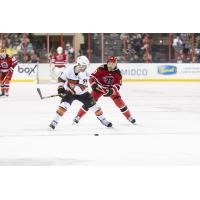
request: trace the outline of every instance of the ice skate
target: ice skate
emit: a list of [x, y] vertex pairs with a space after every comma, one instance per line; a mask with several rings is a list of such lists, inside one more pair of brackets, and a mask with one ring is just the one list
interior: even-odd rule
[[97, 120], [98, 118], [102, 124], [107, 127], [112, 127], [112, 123], [106, 120], [105, 118], [101, 119], [100, 120], [97, 116]]
[[7, 92], [5, 92], [5, 96], [8, 97], [9, 95], [9, 93]]
[[0, 97], [8, 97], [9, 95], [9, 93], [7, 92], [2, 92], [0, 95]]
[[137, 123], [136, 122], [136, 120], [131, 117], [129, 117], [128, 120], [133, 124]]
[[5, 93], [3, 91], [0, 95], [0, 97], [5, 97]]
[[78, 116], [76, 116], [73, 121], [73, 125], [77, 125], [79, 123], [80, 119], [80, 117]]
[[53, 120], [49, 126], [50, 128], [54, 130], [57, 124], [57, 122]]

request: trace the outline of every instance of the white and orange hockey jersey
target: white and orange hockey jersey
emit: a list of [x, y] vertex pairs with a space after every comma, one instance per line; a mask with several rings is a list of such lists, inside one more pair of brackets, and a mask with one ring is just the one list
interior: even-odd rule
[[88, 81], [89, 75], [86, 71], [75, 74], [74, 68], [75, 70], [75, 65], [69, 65], [63, 72], [60, 76], [59, 78], [60, 78], [66, 82], [64, 83], [61, 82], [60, 81], [59, 86], [60, 84], [65, 86], [65, 89], [69, 88], [70, 89], [74, 91], [76, 95], [80, 95], [86, 93], [84, 92], [88, 92], [88, 87], [87, 83]]

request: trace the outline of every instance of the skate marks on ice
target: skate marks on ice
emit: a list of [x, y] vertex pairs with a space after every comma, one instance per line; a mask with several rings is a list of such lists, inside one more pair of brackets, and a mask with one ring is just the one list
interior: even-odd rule
[[10, 130], [3, 130], [0, 134], [0, 138], [13, 137], [60, 137], [87, 136], [123, 136], [152, 135], [167, 135], [172, 134], [176, 135], [187, 134], [199, 134], [199, 131], [183, 130], [178, 130], [180, 131], [174, 130], [155, 130], [153, 131], [150, 127], [146, 126], [144, 125], [146, 124], [137, 123], [133, 125], [124, 123], [125, 124], [115, 125], [111, 128], [103, 127], [97, 127], [91, 124], [89, 128], [88, 129], [88, 125], [83, 125], [73, 126], [75, 125], [67, 126], [61, 126], [59, 127], [55, 130], [49, 130], [49, 129], [45, 127], [41, 128], [29, 128]]
[[92, 161], [86, 160], [77, 159], [69, 158], [62, 158], [56, 157], [48, 158], [44, 157], [46, 158], [39, 157], [37, 158], [30, 158], [26, 157], [28, 158], [0, 158], [0, 166], [44, 166], [67, 165], [81, 165], [88, 164]]

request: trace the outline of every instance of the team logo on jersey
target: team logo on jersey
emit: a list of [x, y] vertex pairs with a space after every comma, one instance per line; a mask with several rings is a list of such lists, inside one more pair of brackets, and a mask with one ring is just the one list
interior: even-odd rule
[[2, 62], [1, 64], [2, 68], [6, 69], [7, 67], [8, 69], [8, 65], [7, 62]]
[[108, 85], [112, 85], [114, 82], [114, 78], [111, 76], [104, 76], [103, 79], [104, 83]]
[[63, 55], [57, 55], [57, 60], [63, 60]]
[[172, 65], [162, 65], [164, 66], [159, 66], [158, 68], [158, 72], [159, 74], [168, 75], [176, 74], [177, 72], [177, 67]]

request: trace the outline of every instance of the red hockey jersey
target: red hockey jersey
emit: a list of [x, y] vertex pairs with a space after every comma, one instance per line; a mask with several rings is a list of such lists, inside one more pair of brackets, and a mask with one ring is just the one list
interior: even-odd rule
[[10, 57], [7, 55], [6, 54], [6, 58], [2, 59], [0, 59], [0, 71], [4, 72], [8, 72], [10, 68], [14, 69], [14, 68], [17, 64], [18, 63], [15, 57]]
[[122, 76], [120, 71], [117, 67], [112, 71], [108, 71], [107, 63], [97, 68], [97, 70], [90, 75], [90, 79], [89, 80], [91, 85], [94, 81], [95, 82], [101, 86], [105, 88], [116, 85], [118, 89], [119, 89], [122, 84]]
[[67, 58], [65, 54], [65, 53], [60, 54], [56, 53], [55, 52], [52, 59], [52, 63], [56, 65], [54, 66], [60, 68], [65, 67], [65, 64], [67, 60]]

